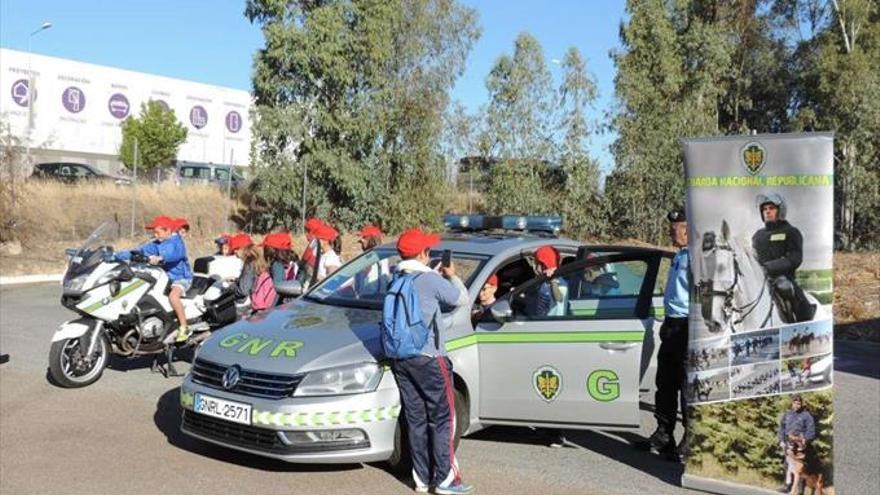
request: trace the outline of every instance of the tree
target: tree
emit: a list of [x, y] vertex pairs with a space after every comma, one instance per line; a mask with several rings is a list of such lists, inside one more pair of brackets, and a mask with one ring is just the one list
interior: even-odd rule
[[187, 129], [177, 120], [173, 110], [167, 109], [158, 102], [151, 101], [142, 105], [139, 117], [129, 117], [122, 123], [122, 142], [119, 152], [120, 159], [128, 169], [132, 169], [134, 165], [134, 144], [137, 140], [139, 160], [137, 169], [145, 173], [159, 167], [175, 163], [179, 146], [187, 139]]
[[627, 1], [629, 22], [620, 27], [623, 50], [612, 54], [618, 71], [615, 80], [615, 90], [620, 103], [612, 122], [619, 135], [612, 147], [617, 166], [606, 182], [606, 204], [616, 212], [611, 219], [615, 233], [621, 236], [630, 236], [657, 243], [662, 239], [664, 211], [684, 203], [683, 157], [679, 142], [680, 138], [719, 133], [719, 102], [725, 88], [719, 82], [729, 65], [731, 50], [725, 26], [719, 21], [718, 2], [665, 2], [661, 0]]
[[[835, 218], [837, 242], [843, 249], [874, 248], [880, 245], [880, 162], [880, 52], [880, 8], [876, 2], [869, 0], [833, 0], [824, 5], [827, 15], [820, 18], [822, 28], [814, 38], [803, 43], [802, 53], [809, 57], [802, 86], [803, 103], [798, 110], [799, 124], [805, 127], [835, 130], [835, 191], [836, 205]], [[802, 11], [792, 15], [805, 15]]]
[[487, 78], [487, 88], [491, 97], [486, 112], [485, 134], [481, 138], [485, 156], [498, 158], [498, 162], [491, 168], [487, 201], [489, 209], [496, 213], [527, 214], [550, 213], [555, 207], [545, 193], [549, 190], [546, 183], [551, 177], [549, 167], [553, 166], [554, 150], [553, 106], [554, 100], [551, 76], [547, 68], [540, 43], [528, 33], [521, 33], [515, 41], [513, 56], [503, 55], [496, 61]]
[[560, 195], [560, 208], [567, 231], [573, 236], [580, 237], [588, 235], [596, 237], [605, 234], [601, 197], [599, 189], [599, 166], [589, 155], [586, 149], [591, 132], [586, 117], [586, 109], [593, 104], [597, 96], [597, 89], [595, 81], [587, 71], [586, 64], [579, 51], [572, 46], [567, 52], [562, 62], [564, 75], [560, 90], [559, 108], [561, 113], [559, 126], [563, 139], [558, 162], [564, 174], [564, 187]]
[[271, 213], [264, 228], [280, 223], [290, 226], [295, 218], [316, 214], [347, 227], [379, 220], [391, 232], [416, 222], [438, 224], [442, 210], [444, 167], [440, 145], [443, 117], [454, 81], [461, 75], [468, 52], [479, 34], [475, 11], [452, 0], [368, 0], [364, 1], [248, 0], [244, 15], [262, 28], [266, 45], [255, 56], [253, 83], [256, 106], [252, 158], [260, 170], [252, 188], [259, 207]]

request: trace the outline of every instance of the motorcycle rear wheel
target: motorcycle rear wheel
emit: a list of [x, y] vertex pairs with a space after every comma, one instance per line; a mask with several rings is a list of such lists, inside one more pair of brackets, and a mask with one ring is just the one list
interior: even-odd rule
[[106, 339], [102, 335], [99, 339], [92, 360], [88, 360], [82, 355], [84, 351], [80, 349], [82, 341], [79, 337], [53, 342], [50, 349], [49, 358], [50, 375], [57, 384], [65, 388], [78, 388], [90, 385], [97, 381], [101, 376], [109, 361], [110, 353], [110, 347]]

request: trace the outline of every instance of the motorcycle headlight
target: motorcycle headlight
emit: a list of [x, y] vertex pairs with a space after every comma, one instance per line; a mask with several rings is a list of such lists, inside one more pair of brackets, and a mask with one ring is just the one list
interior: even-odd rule
[[382, 369], [377, 363], [361, 363], [361, 364], [316, 370], [307, 374], [299, 384], [294, 393], [294, 397], [342, 395], [371, 392], [377, 388], [382, 376]]
[[83, 287], [89, 274], [85, 274], [70, 279], [64, 284], [64, 288], [71, 291], [80, 291]]

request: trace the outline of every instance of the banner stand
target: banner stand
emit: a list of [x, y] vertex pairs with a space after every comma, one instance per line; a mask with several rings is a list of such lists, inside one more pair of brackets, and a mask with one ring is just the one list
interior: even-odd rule
[[833, 460], [833, 216], [834, 170], [833, 135], [829, 133], [794, 133], [699, 138], [682, 140], [687, 180], [687, 215], [691, 284], [687, 359], [688, 453], [681, 486], [726, 495], [754, 495], [813, 493], [835, 495]]
[[733, 495], [779, 495], [778, 491], [760, 488], [743, 486], [744, 485], [713, 479], [705, 478], [687, 474], [682, 475], [682, 487], [690, 489], [704, 491], [710, 493], [721, 493]]

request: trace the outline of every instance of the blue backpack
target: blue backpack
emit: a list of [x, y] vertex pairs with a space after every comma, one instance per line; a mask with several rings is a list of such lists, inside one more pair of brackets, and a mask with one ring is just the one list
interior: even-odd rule
[[386, 358], [405, 359], [419, 355], [428, 340], [430, 332], [429, 325], [423, 321], [418, 297], [414, 285], [414, 281], [421, 273], [399, 275], [395, 277], [384, 297], [381, 330], [383, 348]]

